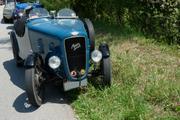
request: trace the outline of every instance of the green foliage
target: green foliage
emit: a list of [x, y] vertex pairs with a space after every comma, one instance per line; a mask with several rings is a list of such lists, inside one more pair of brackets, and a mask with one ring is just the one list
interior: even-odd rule
[[132, 21], [134, 21], [134, 25], [140, 27], [143, 32], [153, 36], [153, 37], [158, 38], [161, 40], [167, 41], [169, 43], [179, 43], [180, 41], [180, 28], [179, 24], [180, 16], [180, 2], [179, 2], [176, 0], [142, 0], [139, 2], [139, 6], [134, 10], [135, 9], [130, 10], [131, 15], [132, 17]]
[[[73, 0], [73, 4], [72, 5], [75, 11], [80, 15], [84, 17], [90, 17], [92, 19], [99, 19], [110, 22], [111, 23], [123, 23], [121, 22], [122, 20], [126, 9], [123, 7], [126, 2], [131, 0], [124, 1], [126, 0], [95, 0], [90, 0], [85, 2], [82, 0]], [[122, 2], [123, 1], [125, 2]]]
[[180, 81], [179, 71], [180, 73], [179, 62], [180, 53], [175, 45], [169, 46], [166, 44], [159, 43], [145, 38], [138, 33], [122, 28], [111, 26], [104, 24], [95, 22], [96, 32], [97, 33], [96, 37], [97, 43], [104, 41], [107, 41], [110, 46], [112, 66], [113, 84], [110, 88], [107, 88], [103, 90], [99, 90], [97, 86], [95, 85], [97, 79], [93, 79], [91, 83], [95, 83], [89, 85], [86, 93], [80, 93], [77, 100], [75, 100], [72, 104], [74, 108], [80, 119], [85, 120], [179, 120], [180, 118], [179, 114], [180, 100]]
[[41, 3], [49, 10], [60, 10], [62, 8], [66, 7], [70, 7], [70, 1], [72, 0], [40, 0]]
[[144, 33], [148, 35], [152, 36], [160, 40], [166, 41], [167, 42], [171, 44], [172, 43], [180, 43], [180, 7], [179, 9], [180, 3], [176, 0], [124, 0], [91, 0], [87, 2], [83, 2], [83, 0], [74, 0], [73, 3], [73, 8], [81, 15], [85, 17], [89, 17], [93, 19], [99, 19], [107, 21], [110, 23], [120, 24], [121, 25], [125, 25], [129, 24], [134, 26], [139, 29]]
[[39, 0], [50, 10], [58, 10], [61, 8], [66, 7], [70, 7], [74, 9], [77, 13], [79, 16], [91, 18], [93, 20], [97, 20], [105, 21], [112, 24], [118, 24], [122, 26], [129, 25], [139, 29], [140, 30], [146, 35], [151, 36], [158, 39], [159, 40], [167, 42], [170, 44], [173, 43], [180, 43], [180, 1], [178, 0], [90, 0], [86, 1], [82, 0]]

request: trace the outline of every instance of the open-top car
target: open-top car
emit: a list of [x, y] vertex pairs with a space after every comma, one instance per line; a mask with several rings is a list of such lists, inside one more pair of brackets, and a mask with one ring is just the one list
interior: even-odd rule
[[5, 23], [13, 22], [14, 19], [17, 19], [21, 17], [24, 13], [25, 8], [32, 6], [34, 8], [40, 8], [44, 6], [41, 4], [40, 4], [39, 0], [25, 0], [27, 1], [19, 0], [5, 0], [5, 5], [3, 11], [3, 19]]
[[16, 21], [14, 25], [15, 30], [11, 32], [11, 38], [14, 57], [16, 62], [17, 66], [25, 66], [25, 74], [26, 90], [30, 103], [35, 106], [40, 106], [43, 101], [43, 96], [44, 84], [50, 82], [58, 82], [63, 85], [64, 92], [65, 91], [81, 87], [87, 86], [87, 79], [90, 77], [96, 77], [100, 78], [100, 83], [104, 86], [111, 86], [111, 69], [110, 54], [108, 45], [104, 43], [99, 45], [98, 49], [95, 49], [95, 35], [94, 28], [92, 22], [88, 19], [81, 20], [72, 9], [63, 9], [59, 11], [56, 16], [55, 11], [51, 11], [51, 15], [47, 10], [43, 8], [27, 8], [24, 16]]
[[37, 8], [41, 8], [44, 6], [38, 1], [40, 0], [26, 0], [26, 2], [22, 1], [17, 2], [16, 0], [16, 7], [13, 13], [13, 19], [17, 19], [23, 16], [23, 15], [25, 11], [24, 10], [28, 7]]

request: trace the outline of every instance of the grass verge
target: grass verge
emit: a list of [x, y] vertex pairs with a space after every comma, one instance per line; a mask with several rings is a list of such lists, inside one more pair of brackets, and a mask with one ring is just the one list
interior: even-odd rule
[[115, 26], [110, 26], [96, 23], [97, 36], [96, 37], [98, 45], [101, 42], [106, 42], [110, 45], [111, 55], [113, 74], [113, 84], [111, 88], [107, 88], [103, 90], [98, 89], [91, 84], [89, 84], [87, 93], [81, 93], [78, 97], [72, 104], [73, 108], [80, 119], [85, 120], [180, 120], [180, 49], [178, 49], [178, 46], [169, 46], [163, 43], [158, 43], [153, 40], [145, 38], [141, 34], [133, 32], [133, 30], [129, 29], [122, 29]]

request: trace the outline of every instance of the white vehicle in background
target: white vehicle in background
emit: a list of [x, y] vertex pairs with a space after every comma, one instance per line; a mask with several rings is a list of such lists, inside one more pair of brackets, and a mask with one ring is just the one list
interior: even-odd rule
[[15, 8], [16, 2], [15, 0], [5, 0], [5, 5], [3, 11], [3, 19], [5, 23], [7, 23], [13, 21], [13, 12]]
[[3, 5], [4, 3], [4, 1], [2, 0], [0, 0], [0, 5]]

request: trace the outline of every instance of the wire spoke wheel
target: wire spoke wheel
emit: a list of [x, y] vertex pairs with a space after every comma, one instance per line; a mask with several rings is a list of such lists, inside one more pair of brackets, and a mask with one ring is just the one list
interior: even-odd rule
[[44, 89], [43, 78], [42, 73], [36, 65], [34, 68], [27, 69], [25, 72], [26, 82], [26, 89], [27, 95], [29, 99], [29, 102], [33, 105], [38, 107], [41, 106], [42, 102], [43, 104], [44, 94]]
[[41, 101], [42, 101], [43, 95], [43, 88], [44, 86], [42, 82], [42, 72], [38, 70], [40, 69], [36, 68], [35, 71], [35, 88], [36, 90], [35, 91], [37, 95], [37, 98]]

